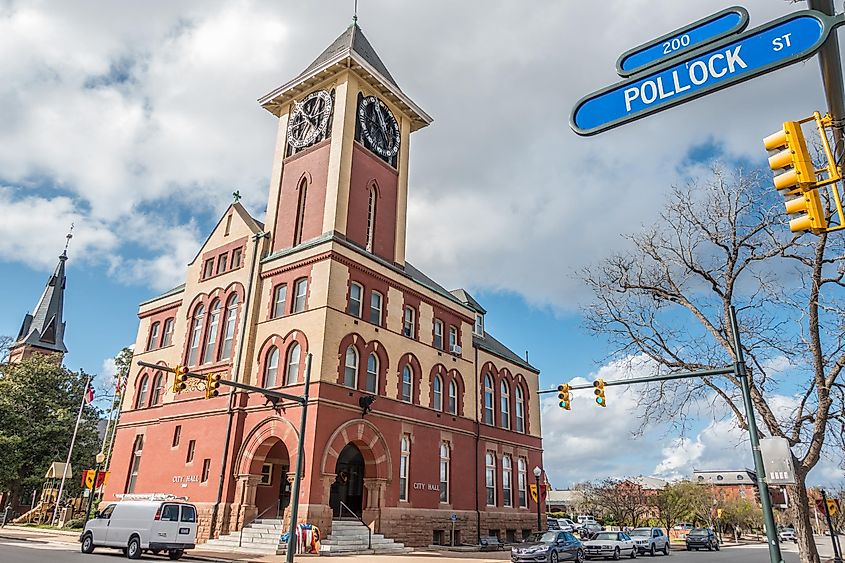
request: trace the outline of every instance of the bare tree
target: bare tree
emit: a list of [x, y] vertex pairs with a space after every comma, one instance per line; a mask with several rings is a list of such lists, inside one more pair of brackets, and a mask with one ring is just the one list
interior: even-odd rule
[[605, 519], [609, 519], [618, 524], [629, 524], [634, 527], [638, 525], [641, 518], [649, 512], [651, 505], [649, 500], [640, 485], [626, 480], [605, 479], [586, 490], [588, 500]]
[[6, 363], [8, 361], [10, 349], [14, 341], [12, 337], [4, 335], [0, 335], [0, 364]]
[[[819, 563], [811, 529], [805, 479], [824, 451], [842, 435], [843, 407], [840, 373], [845, 365], [845, 308], [842, 304], [845, 270], [842, 235], [791, 236], [783, 222], [782, 199], [759, 174], [730, 173], [715, 165], [706, 179], [672, 189], [659, 222], [627, 238], [631, 250], [609, 258], [581, 273], [584, 281], [594, 292], [594, 301], [584, 310], [590, 330], [608, 336], [615, 345], [611, 358], [649, 361], [661, 372], [708, 369], [735, 362], [729, 319], [730, 305], [738, 307], [743, 346], [750, 373], [751, 395], [761, 434], [786, 438], [792, 446], [799, 484], [790, 488], [802, 563]], [[691, 417], [706, 411], [733, 417], [739, 427], [747, 429], [738, 379], [729, 376], [667, 382], [639, 388], [641, 429], [653, 422], [668, 421], [683, 433]], [[778, 389], [787, 375], [791, 386], [788, 395]]]

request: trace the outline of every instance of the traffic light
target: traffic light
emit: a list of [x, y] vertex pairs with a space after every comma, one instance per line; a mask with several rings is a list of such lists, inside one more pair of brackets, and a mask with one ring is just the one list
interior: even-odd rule
[[785, 203], [786, 211], [789, 216], [798, 215], [790, 220], [789, 225], [792, 232], [810, 231], [815, 234], [819, 234], [827, 230], [827, 222], [825, 214], [825, 209], [822, 204], [818, 189], [795, 194], [792, 199], [788, 199]]
[[560, 401], [559, 406], [566, 410], [571, 410], [570, 391], [570, 386], [567, 384], [562, 384], [558, 386], [559, 393], [558, 397]]
[[206, 376], [206, 381], [205, 398], [210, 399], [219, 396], [219, 391], [221, 375], [219, 374], [210, 374]]
[[172, 390], [175, 395], [186, 389], [186, 381], [189, 379], [187, 374], [188, 370], [187, 366], [176, 365], [174, 369], [174, 381]]
[[599, 378], [593, 382], [594, 389], [594, 393], [596, 396], [595, 400], [598, 405], [602, 407], [606, 407], [605, 388], [605, 383], [603, 379]]
[[809, 153], [801, 126], [801, 121], [784, 122], [781, 130], [765, 138], [763, 143], [770, 156], [768, 160], [770, 168], [775, 172], [774, 183], [776, 189], [790, 193], [809, 189], [816, 184], [815, 170]]

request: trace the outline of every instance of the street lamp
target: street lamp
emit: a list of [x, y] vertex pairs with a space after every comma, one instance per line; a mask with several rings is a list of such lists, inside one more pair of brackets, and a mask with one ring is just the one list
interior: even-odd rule
[[535, 477], [537, 494], [537, 524], [538, 532], [542, 531], [541, 530], [541, 518], [540, 505], [541, 497], [540, 482], [540, 478], [542, 471], [539, 466], [535, 466], [533, 472]]

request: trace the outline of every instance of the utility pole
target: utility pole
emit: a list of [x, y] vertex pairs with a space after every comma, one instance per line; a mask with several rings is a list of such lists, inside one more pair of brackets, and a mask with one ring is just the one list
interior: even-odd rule
[[[843, 81], [842, 66], [837, 33], [831, 33], [819, 51], [818, 55], [824, 90], [829, 112], [833, 120], [834, 126], [834, 153], [837, 163], [842, 158], [845, 147], [843, 143], [843, 119], [845, 119], [845, 100], [842, 95], [845, 88]], [[833, 0], [807, 0], [809, 8], [833, 16], [835, 12]]]

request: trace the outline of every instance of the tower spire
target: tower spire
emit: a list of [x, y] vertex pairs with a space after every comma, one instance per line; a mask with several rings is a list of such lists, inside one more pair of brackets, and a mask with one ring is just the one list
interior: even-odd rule
[[353, 24], [357, 24], [358, 18], [357, 12], [358, 10], [358, 0], [354, 0], [353, 17]]

